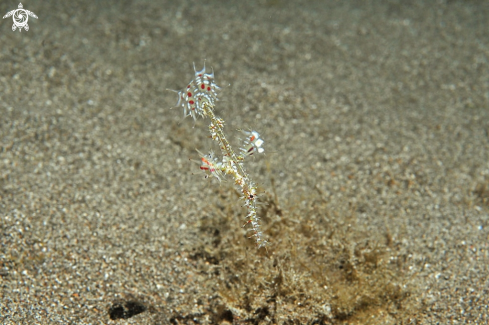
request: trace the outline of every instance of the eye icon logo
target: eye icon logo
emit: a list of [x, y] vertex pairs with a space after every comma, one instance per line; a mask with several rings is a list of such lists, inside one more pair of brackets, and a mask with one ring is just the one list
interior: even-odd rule
[[23, 9], [23, 5], [19, 2], [18, 9], [10, 11], [5, 16], [4, 14], [3, 19], [13, 16], [13, 21], [12, 30], [14, 31], [18, 28], [20, 33], [23, 27], [27, 32], [29, 29], [29, 27], [27, 23], [28, 21], [28, 16], [38, 19], [38, 18], [33, 12]]

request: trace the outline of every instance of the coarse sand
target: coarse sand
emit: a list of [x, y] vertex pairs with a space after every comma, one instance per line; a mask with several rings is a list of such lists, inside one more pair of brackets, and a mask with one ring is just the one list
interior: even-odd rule
[[[292, 1], [278, 0], [244, 1], [60, 1], [23, 1], [24, 8], [38, 15], [28, 19], [29, 30], [12, 31], [13, 16], [0, 21], [0, 324], [488, 324], [489, 316], [489, 3], [481, 0]], [[265, 152], [244, 163], [259, 188], [261, 226], [271, 245], [257, 250], [244, 223], [246, 211], [232, 182], [204, 178], [193, 161], [200, 158], [195, 149], [220, 151], [210, 139], [206, 120], [184, 119], [182, 108], [169, 109], [177, 102], [176, 94], [165, 89], [182, 89], [193, 78], [193, 64], [213, 69], [220, 91], [215, 113], [226, 121], [225, 131], [233, 146], [239, 146], [239, 129], [257, 129], [265, 141]], [[18, 7], [17, 1], [1, 1], [1, 16]]]

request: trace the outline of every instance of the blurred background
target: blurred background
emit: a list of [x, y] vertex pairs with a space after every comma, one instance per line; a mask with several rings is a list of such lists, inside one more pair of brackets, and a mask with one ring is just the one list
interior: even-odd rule
[[[29, 31], [12, 31], [13, 17], [0, 21], [0, 264], [0, 322], [7, 324], [63, 323], [206, 324], [247, 323], [262, 324], [382, 324], [450, 322], [480, 323], [487, 322], [489, 174], [488, 156], [489, 78], [489, 8], [486, 1], [262, 1], [29, 1], [21, 4], [39, 17], [28, 19]], [[220, 184], [204, 177], [189, 159], [199, 159], [197, 151], [218, 150], [209, 138], [206, 121], [183, 118], [182, 108], [171, 108], [177, 101], [176, 94], [165, 89], [181, 90], [193, 78], [193, 62], [199, 70], [204, 65], [214, 70], [217, 84], [222, 87], [215, 113], [226, 121], [226, 131], [233, 146], [240, 145], [238, 128], [258, 130], [264, 139], [266, 154], [247, 161], [246, 167], [261, 190], [263, 228], [271, 243], [267, 250], [257, 250], [242, 227], [246, 214], [231, 181]], [[18, 8], [17, 1], [0, 2], [1, 15]]]

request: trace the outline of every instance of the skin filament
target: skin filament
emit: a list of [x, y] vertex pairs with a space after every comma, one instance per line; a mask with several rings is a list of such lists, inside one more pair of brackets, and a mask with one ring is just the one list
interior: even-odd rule
[[258, 248], [267, 246], [268, 242], [264, 237], [260, 227], [259, 218], [256, 211], [257, 199], [257, 188], [242, 164], [245, 158], [252, 155], [256, 152], [261, 153], [265, 151], [262, 146], [264, 142], [260, 137], [259, 133], [255, 131], [241, 131], [245, 134], [244, 145], [240, 149], [239, 154], [235, 153], [225, 136], [223, 131], [224, 125], [224, 121], [220, 118], [215, 116], [214, 111], [215, 104], [218, 99], [217, 92], [220, 88], [214, 83], [214, 73], [205, 73], [205, 65], [202, 71], [197, 71], [194, 64], [195, 77], [184, 90], [178, 92], [179, 98], [177, 106], [182, 106], [184, 110], [184, 116], [192, 116], [195, 121], [197, 116], [210, 119], [209, 129], [212, 140], [218, 143], [221, 150], [222, 157], [222, 161], [218, 161], [212, 153], [205, 155], [199, 152], [201, 156], [201, 164], [200, 169], [204, 171], [208, 175], [216, 177], [220, 182], [223, 175], [231, 175], [234, 179], [235, 184], [239, 188], [248, 211], [247, 216], [247, 222], [242, 226], [251, 225], [250, 231], [254, 233], [249, 237], [254, 239]]

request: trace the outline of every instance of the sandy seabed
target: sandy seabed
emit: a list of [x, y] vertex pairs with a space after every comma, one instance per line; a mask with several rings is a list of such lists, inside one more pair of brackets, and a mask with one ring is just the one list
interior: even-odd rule
[[[1, 20], [0, 29], [0, 324], [483, 324], [489, 322], [489, 267], [489, 7], [486, 1], [127, 1], [34, 1], [22, 4], [39, 18], [28, 18], [29, 31], [12, 31], [12, 17]], [[262, 228], [271, 245], [258, 250], [243, 227], [246, 211], [231, 181], [220, 183], [203, 177], [191, 159], [200, 159], [197, 151], [218, 150], [209, 138], [206, 120], [182, 119], [182, 108], [169, 109], [177, 102], [176, 94], [164, 89], [181, 89], [193, 78], [193, 61], [199, 70], [204, 65], [212, 67], [221, 90], [215, 112], [226, 121], [226, 131], [233, 146], [239, 146], [237, 128], [258, 130], [264, 139], [266, 153], [244, 163], [260, 190]], [[1, 15], [18, 8], [15, 1], [0, 2]]]

